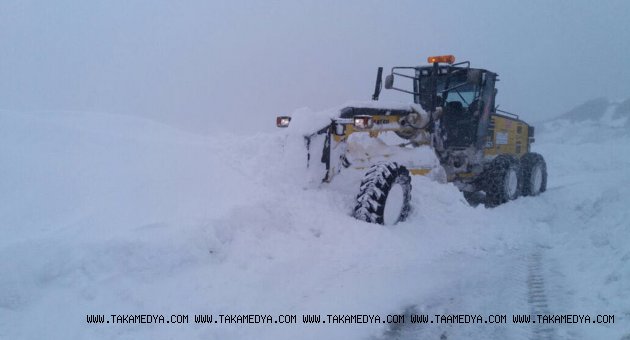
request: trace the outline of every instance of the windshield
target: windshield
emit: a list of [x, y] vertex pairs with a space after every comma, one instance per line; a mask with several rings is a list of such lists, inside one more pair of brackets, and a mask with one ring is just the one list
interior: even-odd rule
[[[437, 76], [436, 93], [438, 95], [436, 106], [445, 106], [447, 103], [456, 101], [461, 103], [463, 108], [467, 108], [474, 100], [478, 98], [480, 90], [478, 84], [468, 83], [467, 69], [463, 69], [451, 70], [450, 75], [448, 72], [449, 67], [441, 67]], [[431, 84], [432, 79], [431, 74], [434, 72], [432, 68], [417, 69], [417, 73], [419, 88], [417, 89], [419, 93], [416, 97], [416, 102], [419, 102], [425, 110], [430, 110], [433, 92]]]

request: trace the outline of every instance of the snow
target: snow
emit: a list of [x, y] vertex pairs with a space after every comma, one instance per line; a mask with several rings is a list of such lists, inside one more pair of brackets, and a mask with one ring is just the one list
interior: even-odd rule
[[410, 147], [412, 146], [402, 148], [398, 146], [409, 142], [397, 136], [391, 131], [380, 133], [379, 138], [371, 138], [368, 134], [364, 133], [350, 135], [348, 139], [348, 148], [347, 157], [353, 167], [362, 167], [366, 168], [380, 161], [393, 161], [405, 165], [410, 168], [422, 168], [431, 169], [439, 167], [439, 161], [433, 150], [428, 146]]
[[[615, 324], [558, 324], [548, 326], [553, 339], [619, 339], [630, 336], [630, 249], [630, 193], [630, 135], [621, 127], [570, 121], [552, 121], [537, 135], [533, 150], [545, 156], [549, 173], [548, 190], [539, 197], [524, 197], [493, 209], [469, 207], [455, 186], [416, 176], [412, 181], [412, 210], [407, 221], [386, 227], [363, 223], [350, 217], [361, 176], [357, 171], [341, 172], [331, 184], [315, 184], [303, 168], [306, 160], [303, 133], [323, 126], [336, 109], [318, 115], [305, 108], [292, 115], [292, 128], [245, 138], [230, 134], [199, 136], [140, 118], [89, 112], [0, 112], [0, 339], [165, 339], [169, 338], [212, 339], [438, 338], [444, 334], [449, 339], [474, 338], [524, 339], [547, 333], [538, 326], [511, 324], [511, 315], [541, 312], [541, 307], [529, 301], [534, 294], [544, 295], [549, 314], [615, 314]], [[497, 325], [428, 324], [424, 326], [376, 324], [303, 324], [301, 318], [310, 314], [359, 314], [406, 314], [508, 314], [508, 324]], [[194, 324], [194, 314], [297, 314], [297, 324]], [[87, 314], [134, 314], [189, 315], [189, 324], [87, 324]], [[545, 279], [542, 288], [531, 286], [532, 277]]]

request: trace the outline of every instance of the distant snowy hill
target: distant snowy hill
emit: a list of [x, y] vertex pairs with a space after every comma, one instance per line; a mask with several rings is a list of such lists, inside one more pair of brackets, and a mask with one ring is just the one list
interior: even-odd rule
[[573, 123], [590, 121], [604, 126], [613, 127], [621, 127], [630, 128], [630, 98], [623, 101], [611, 101], [605, 98], [597, 98], [584, 102], [584, 103], [557, 117], [550, 119], [550, 121], [568, 121]]
[[630, 98], [623, 101], [611, 101], [605, 98], [597, 98], [583, 103], [563, 114], [556, 117], [540, 123], [536, 125], [537, 133], [545, 136], [546, 140], [550, 141], [577, 144], [587, 143], [588, 144], [601, 141], [612, 141], [620, 139], [627, 139], [630, 135]]
[[[302, 132], [286, 130], [244, 138], [229, 134], [200, 137], [140, 118], [84, 112], [51, 112], [25, 113], [0, 110], [0, 339], [560, 339], [627, 339], [630, 335], [630, 190], [630, 137], [625, 131], [630, 103], [595, 102], [547, 123], [538, 131], [533, 149], [546, 157], [549, 175], [548, 190], [539, 197], [525, 197], [493, 209], [469, 207], [453, 184], [440, 184], [425, 178], [412, 178], [412, 211], [408, 220], [391, 228], [359, 222], [350, 216], [361, 174], [346, 172], [329, 185], [308, 184]], [[614, 324], [512, 324], [513, 314], [569, 314], [614, 315]], [[508, 315], [506, 324], [410, 324], [410, 314], [443, 315], [457, 314]], [[296, 315], [296, 324], [195, 323], [195, 315], [212, 315], [217, 322], [220, 315], [242, 315]], [[406, 324], [371, 323], [331, 324], [327, 315], [379, 315], [385, 322], [387, 314], [407, 316]], [[124, 315], [159, 315], [170, 321], [172, 315], [188, 315], [188, 323], [114, 323]], [[304, 324], [304, 315], [320, 315], [326, 323]], [[104, 324], [87, 323], [87, 315], [104, 315]]]

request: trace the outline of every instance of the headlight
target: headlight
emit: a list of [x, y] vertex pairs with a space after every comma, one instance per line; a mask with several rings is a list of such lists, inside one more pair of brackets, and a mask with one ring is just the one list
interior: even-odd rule
[[372, 116], [362, 115], [360, 116], [355, 116], [354, 119], [354, 126], [359, 129], [368, 129], [372, 127], [373, 125]]
[[277, 128], [278, 127], [283, 128], [288, 127], [291, 120], [291, 117], [287, 116], [278, 116], [276, 119]]

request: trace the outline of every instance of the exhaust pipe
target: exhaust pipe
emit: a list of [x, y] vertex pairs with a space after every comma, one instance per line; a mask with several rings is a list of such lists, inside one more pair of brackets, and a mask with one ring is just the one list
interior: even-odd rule
[[377, 101], [378, 101], [382, 86], [382, 75], [383, 67], [379, 67], [377, 73], [376, 83], [375, 86], [375, 90], [373, 95], [372, 100]]

